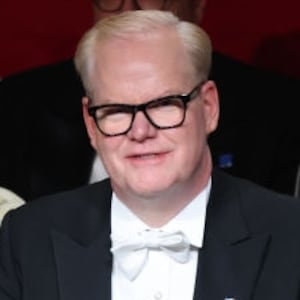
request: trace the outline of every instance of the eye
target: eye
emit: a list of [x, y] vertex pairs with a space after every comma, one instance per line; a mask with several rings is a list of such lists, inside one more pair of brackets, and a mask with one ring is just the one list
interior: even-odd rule
[[111, 120], [117, 120], [123, 118], [125, 115], [127, 118], [128, 114], [132, 114], [131, 109], [127, 107], [121, 106], [111, 106], [109, 107], [104, 107], [98, 110], [96, 114], [96, 116], [97, 120], [101, 121], [101, 120], [109, 118]]
[[180, 98], [176, 97], [168, 97], [160, 99], [152, 102], [148, 107], [148, 109], [172, 110], [175, 109], [182, 108], [183, 104]]

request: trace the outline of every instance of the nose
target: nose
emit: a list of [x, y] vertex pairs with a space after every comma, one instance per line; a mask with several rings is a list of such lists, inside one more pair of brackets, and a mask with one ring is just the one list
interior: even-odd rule
[[135, 0], [125, 0], [122, 9], [121, 7], [121, 11], [128, 11], [140, 9], [138, 5], [137, 6], [137, 1]]
[[158, 131], [149, 121], [146, 117], [143, 112], [139, 111], [140, 112], [137, 112], [131, 128], [127, 134], [128, 137], [132, 140], [139, 141], [137, 142], [142, 142], [147, 139], [152, 138], [156, 136]]

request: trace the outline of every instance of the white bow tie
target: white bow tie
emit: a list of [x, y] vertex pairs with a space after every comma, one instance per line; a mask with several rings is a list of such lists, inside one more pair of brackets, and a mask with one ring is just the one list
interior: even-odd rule
[[129, 239], [121, 241], [113, 241], [113, 246], [111, 250], [117, 263], [120, 268], [128, 278], [131, 281], [137, 277], [143, 268], [147, 260], [149, 249], [159, 249], [163, 251], [179, 263], [185, 263], [189, 260], [190, 250], [190, 243], [185, 235], [180, 231], [171, 233], [153, 230], [146, 230]]

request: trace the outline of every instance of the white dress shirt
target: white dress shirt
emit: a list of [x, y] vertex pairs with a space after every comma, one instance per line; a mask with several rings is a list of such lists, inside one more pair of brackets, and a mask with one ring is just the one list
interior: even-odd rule
[[[158, 229], [168, 232], [181, 231], [186, 235], [192, 245], [189, 262], [183, 264], [176, 261], [160, 250], [149, 250], [148, 260], [138, 277], [131, 281], [126, 276], [118, 266], [115, 260], [113, 260], [112, 283], [112, 300], [193, 300], [198, 258], [198, 249], [202, 247], [204, 231], [207, 204], [211, 187], [211, 179], [208, 184], [202, 192], [174, 218], [164, 226]], [[147, 230], [152, 229], [144, 223], [125, 206], [113, 192], [112, 200], [111, 219], [112, 246], [115, 246], [113, 241]]]

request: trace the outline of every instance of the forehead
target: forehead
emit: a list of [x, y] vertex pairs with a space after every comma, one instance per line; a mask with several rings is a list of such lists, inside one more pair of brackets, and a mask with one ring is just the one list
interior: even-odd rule
[[167, 29], [159, 32], [135, 35], [127, 39], [113, 39], [105, 42], [98, 45], [96, 52], [96, 59], [95, 68], [93, 73], [94, 87], [94, 91], [98, 94], [96, 98], [107, 98], [108, 96], [114, 99], [129, 98], [136, 97], [145, 100], [165, 95], [172, 92], [176, 93], [182, 91], [177, 88], [185, 85], [190, 86], [189, 82], [192, 80], [193, 69], [182, 45], [174, 29]]

